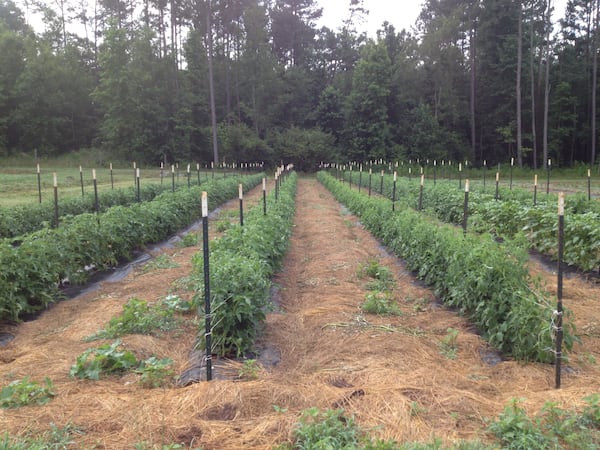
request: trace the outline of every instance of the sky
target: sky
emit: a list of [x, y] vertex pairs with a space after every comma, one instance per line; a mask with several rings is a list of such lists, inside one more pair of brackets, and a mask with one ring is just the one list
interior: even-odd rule
[[[358, 27], [358, 31], [367, 31], [368, 36], [374, 38], [376, 34], [377, 29], [381, 28], [381, 24], [386, 20], [392, 24], [398, 32], [405, 27], [408, 31], [414, 25], [422, 7], [423, 0], [364, 0], [364, 6], [369, 12], [366, 23]], [[317, 2], [323, 9], [323, 17], [318, 23], [319, 26], [326, 26], [334, 30], [342, 26], [342, 21], [348, 17], [348, 11], [350, 0], [317, 0]]]
[[[364, 0], [364, 6], [369, 12], [366, 23], [358, 27], [358, 31], [367, 31], [368, 37], [376, 38], [376, 31], [380, 28], [382, 23], [387, 20], [399, 31], [404, 28], [410, 31], [413, 26], [416, 22], [417, 18], [421, 11], [424, 0]], [[323, 18], [318, 22], [318, 26], [326, 26], [334, 30], [340, 27], [344, 19], [348, 17], [348, 8], [351, 0], [317, 0], [317, 2], [323, 9]], [[554, 11], [553, 18], [556, 22], [558, 18], [563, 16], [567, 0], [553, 0]]]

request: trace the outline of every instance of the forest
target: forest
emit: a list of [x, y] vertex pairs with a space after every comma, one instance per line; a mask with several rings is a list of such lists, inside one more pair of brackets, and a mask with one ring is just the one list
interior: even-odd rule
[[[368, 1], [351, 0], [338, 30], [315, 25], [323, 10], [316, 0], [24, 0], [0, 0], [0, 155], [34, 154], [39, 157], [60, 156], [79, 149], [102, 149], [117, 159], [155, 164], [181, 161], [294, 163], [299, 170], [313, 170], [320, 161], [415, 160], [465, 160], [477, 165], [514, 161], [523, 166], [541, 168], [551, 159], [553, 167], [596, 162], [598, 37], [600, 0], [569, 0], [560, 20], [551, 0], [424, 0], [420, 15], [411, 30], [397, 30], [388, 22], [382, 23], [374, 39], [356, 30], [368, 11]], [[44, 18], [42, 26], [34, 26], [27, 20], [34, 15]]]

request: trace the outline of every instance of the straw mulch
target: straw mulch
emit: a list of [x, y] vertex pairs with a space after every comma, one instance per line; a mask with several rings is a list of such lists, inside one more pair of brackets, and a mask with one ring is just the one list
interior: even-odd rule
[[[533, 414], [548, 400], [568, 408], [581, 404], [583, 397], [596, 391], [600, 374], [592, 359], [599, 359], [600, 320], [598, 287], [575, 276], [565, 282], [565, 302], [574, 312], [574, 319], [584, 335], [563, 377], [563, 389], [555, 391], [553, 366], [503, 361], [491, 366], [481, 356], [494, 355], [465, 319], [446, 309], [361, 227], [358, 219], [343, 210], [314, 179], [299, 181], [296, 226], [284, 268], [276, 277], [277, 307], [268, 315], [267, 326], [257, 346], [265, 353], [281, 355], [275, 367], [264, 364], [255, 380], [244, 380], [234, 375], [242, 368], [242, 362], [216, 362], [215, 376], [228, 373], [234, 376], [184, 387], [142, 388], [133, 374], [94, 381], [73, 380], [67, 375], [77, 356], [94, 344], [82, 340], [102, 328], [132, 296], [154, 302], [172, 293], [190, 297], [177, 281], [189, 274], [191, 257], [199, 248], [165, 250], [180, 267], [133, 273], [120, 283], [104, 283], [100, 289], [74, 300], [61, 302], [40, 316], [36, 321], [1, 328], [17, 337], [0, 351], [0, 387], [26, 376], [38, 381], [50, 377], [58, 395], [47, 405], [0, 411], [0, 428], [15, 436], [43, 432], [53, 425], [74, 427], [75, 448], [132, 448], [137, 443], [147, 443], [147, 448], [174, 443], [205, 449], [268, 448], [291, 439], [302, 410], [309, 408], [342, 408], [373, 436], [400, 441], [430, 441], [437, 437], [448, 444], [463, 439], [488, 440], [485, 421], [498, 415], [512, 398], [524, 398], [523, 405]], [[152, 355], [174, 359], [177, 374], [188, 368], [197, 326], [189, 317], [179, 330], [154, 336], [125, 336], [122, 343], [141, 360]], [[403, 313], [396, 317], [380, 317], [360, 312], [368, 281], [357, 275], [359, 267], [375, 257], [395, 273], [394, 295]], [[457, 358], [451, 360], [439, 347], [449, 328], [459, 329]], [[257, 190], [247, 199], [256, 203], [262, 194]], [[551, 291], [553, 276], [544, 274]], [[228, 208], [235, 210], [238, 201], [233, 201]], [[543, 273], [537, 264], [531, 269]]]

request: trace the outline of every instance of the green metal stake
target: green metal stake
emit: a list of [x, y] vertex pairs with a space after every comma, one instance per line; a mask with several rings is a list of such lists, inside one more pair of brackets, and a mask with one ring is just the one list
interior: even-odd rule
[[53, 228], [58, 228], [59, 224], [58, 198], [58, 192], [57, 175], [55, 171], [53, 174], [53, 179], [54, 201], [54, 215]]
[[79, 166], [80, 178], [81, 189], [82, 197], [84, 197], [84, 184], [83, 177], [82, 166]]
[[562, 263], [564, 251], [564, 193], [559, 193], [558, 206], [558, 245], [557, 296], [556, 323], [555, 329], [556, 333], [555, 386], [558, 390], [561, 386], [561, 374], [562, 352], [563, 328], [563, 306], [562, 302], [563, 294], [563, 272]]
[[205, 318], [205, 334], [206, 356], [206, 377], [207, 381], [212, 381], [212, 327], [211, 322], [212, 318], [211, 311], [210, 286], [209, 248], [208, 229], [208, 206], [207, 193], [205, 190], [202, 194], [201, 206], [202, 210], [203, 242], [203, 257], [204, 279], [204, 294], [205, 306], [204, 310]]

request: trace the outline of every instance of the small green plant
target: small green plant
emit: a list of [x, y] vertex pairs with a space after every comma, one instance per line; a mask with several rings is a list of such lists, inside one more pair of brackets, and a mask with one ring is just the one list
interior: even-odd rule
[[179, 267], [179, 265], [173, 261], [169, 255], [163, 253], [157, 256], [150, 261], [141, 268], [141, 272], [145, 274], [146, 273], [156, 270], [164, 269], [175, 268]]
[[239, 378], [247, 380], [254, 380], [258, 378], [260, 371], [260, 366], [255, 359], [248, 359], [244, 361], [244, 362], [238, 373]]
[[519, 400], [513, 399], [510, 403], [499, 416], [498, 420], [494, 422], [489, 426], [489, 430], [509, 449], [522, 450], [541, 450], [549, 448], [555, 448], [553, 441], [543, 434], [539, 426], [527, 416], [527, 414], [523, 408], [519, 406]]
[[416, 401], [412, 401], [410, 404], [410, 413], [411, 417], [417, 417], [421, 416], [427, 412], [427, 410], [421, 405]]
[[149, 388], [157, 388], [169, 384], [170, 380], [174, 373], [172, 366], [173, 362], [170, 358], [159, 359], [153, 356], [143, 361], [142, 361], [136, 371], [140, 375], [139, 383], [143, 386]]
[[164, 298], [162, 302], [165, 307], [170, 310], [178, 312], [185, 313], [192, 311], [194, 308], [194, 302], [182, 299], [179, 295], [169, 295]]
[[423, 312], [427, 311], [429, 304], [429, 300], [426, 298], [414, 298], [410, 296], [406, 296], [405, 301], [408, 303], [412, 303], [413, 307], [412, 307], [414, 312]]
[[5, 408], [14, 408], [34, 404], [42, 405], [47, 403], [55, 396], [54, 387], [50, 379], [46, 377], [43, 385], [34, 381], [30, 381], [29, 377], [25, 377], [24, 379], [12, 381], [9, 385], [4, 387], [0, 392], [0, 407]]
[[176, 244], [176, 246], [180, 248], [191, 247], [197, 246], [199, 241], [199, 237], [197, 233], [195, 233], [191, 232], [184, 235]]
[[393, 276], [391, 272], [387, 267], [383, 266], [375, 259], [371, 259], [366, 263], [360, 265], [358, 272], [360, 277], [364, 278], [368, 277], [378, 282], [378, 285], [385, 284], [385, 290], [389, 290], [393, 285]]
[[84, 379], [99, 380], [101, 375], [106, 375], [125, 372], [138, 366], [138, 362], [135, 356], [132, 352], [121, 349], [121, 340], [117, 340], [112, 344], [104, 344], [97, 348], [92, 348], [87, 350], [79, 356], [70, 371], [70, 376]]
[[222, 233], [228, 230], [232, 226], [230, 222], [226, 220], [220, 220], [218, 221], [217, 221], [214, 228], [218, 233]]
[[446, 335], [441, 339], [440, 345], [441, 353], [445, 356], [450, 359], [456, 359], [458, 348], [457, 340], [459, 332], [457, 329], [452, 328], [448, 328]]
[[343, 416], [343, 409], [321, 411], [316, 408], [310, 408], [302, 413], [299, 424], [295, 431], [296, 444], [294, 448], [310, 449], [323, 448], [339, 449], [346, 448], [357, 448], [361, 434], [353, 418]]
[[44, 432], [40, 434], [34, 435], [29, 434], [23, 437], [17, 438], [11, 438], [8, 433], [0, 434], [0, 450], [61, 450], [71, 448], [74, 443], [73, 434], [82, 434], [82, 431], [70, 424], [63, 427], [59, 427], [54, 424], [50, 424], [50, 430]]
[[364, 303], [362, 304], [361, 309], [367, 313], [381, 315], [402, 315], [401, 311], [398, 306], [394, 303], [394, 299], [389, 292], [375, 291], [366, 294]]
[[100, 339], [110, 339], [129, 334], [151, 334], [156, 331], [167, 331], [171, 330], [176, 326], [177, 322], [173, 315], [173, 309], [163, 307], [164, 304], [159, 303], [155, 305], [150, 305], [147, 301], [135, 298], [132, 298], [124, 305], [122, 314], [111, 319], [105, 329], [87, 338], [88, 341]]

